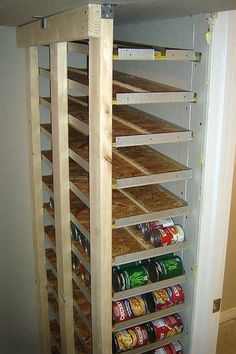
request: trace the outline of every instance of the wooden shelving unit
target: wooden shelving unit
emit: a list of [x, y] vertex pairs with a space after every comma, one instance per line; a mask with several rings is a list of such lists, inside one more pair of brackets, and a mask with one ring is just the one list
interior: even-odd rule
[[[27, 48], [28, 63], [29, 115], [31, 127], [32, 172], [35, 224], [35, 252], [37, 260], [37, 280], [40, 297], [39, 304], [43, 353], [50, 353], [50, 337], [56, 344], [56, 350], [64, 354], [83, 353], [112, 354], [112, 332], [132, 326], [136, 326], [184, 310], [184, 303], [112, 326], [112, 302], [187, 282], [187, 275], [183, 275], [112, 294], [112, 267], [119, 266], [171, 253], [183, 254], [189, 246], [188, 234], [183, 242], [156, 248], [146, 241], [134, 225], [164, 218], [185, 216], [192, 212], [188, 203], [162, 185], [168, 182], [186, 181], [192, 177], [191, 166], [184, 165], [157, 150], [156, 144], [191, 143], [193, 132], [189, 130], [126, 105], [156, 103], [194, 103], [197, 99], [196, 93], [112, 70], [112, 60], [192, 61], [199, 62], [202, 54], [193, 50], [172, 49], [121, 42], [113, 42], [113, 19], [101, 17], [101, 5], [90, 5], [48, 18], [48, 26], [42, 30], [38, 21], [18, 29], [18, 43]], [[67, 52], [79, 53], [89, 56], [89, 70], [67, 66]], [[37, 46], [50, 45], [50, 68], [39, 68]], [[184, 337], [180, 334], [130, 351], [128, 353], [142, 353]], [[72, 223], [90, 244], [90, 254], [84, 249], [79, 241], [72, 239], [70, 228]], [[39, 96], [39, 76], [50, 80], [51, 97]], [[40, 121], [40, 105], [50, 111], [50, 119], [46, 123]], [[47, 139], [51, 148], [43, 149], [40, 144], [40, 135]], [[49, 308], [55, 318], [49, 323]], [[47, 173], [42, 174], [42, 165], [47, 166]], [[50, 30], [50, 26], [56, 29], [55, 36]], [[74, 95], [68, 93], [70, 89], [78, 93]], [[45, 197], [43, 202], [42, 191]]]

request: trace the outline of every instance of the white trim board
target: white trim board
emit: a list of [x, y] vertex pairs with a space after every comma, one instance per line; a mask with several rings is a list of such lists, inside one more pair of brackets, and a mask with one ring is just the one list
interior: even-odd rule
[[231, 308], [227, 310], [221, 312], [220, 315], [220, 324], [224, 323], [225, 322], [233, 319], [236, 318], [236, 307], [232, 307], [234, 308]]
[[212, 33], [208, 96], [207, 123], [205, 151], [205, 164], [203, 173], [202, 196], [202, 206], [199, 229], [198, 267], [197, 265], [195, 297], [193, 312], [193, 321], [190, 354], [215, 354], [216, 348], [220, 312], [212, 313], [214, 299], [222, 298], [223, 282], [226, 252], [232, 184], [235, 143], [236, 119], [236, 101], [234, 96], [236, 91], [236, 11], [218, 13], [215, 18]]

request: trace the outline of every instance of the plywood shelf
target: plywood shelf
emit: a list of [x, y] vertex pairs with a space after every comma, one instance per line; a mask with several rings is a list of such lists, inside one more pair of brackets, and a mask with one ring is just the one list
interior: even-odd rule
[[[159, 185], [150, 185], [150, 186], [127, 188], [123, 190], [114, 190], [112, 196], [112, 211], [113, 221], [112, 228], [119, 228], [169, 217], [172, 217], [186, 214], [190, 211], [187, 203]], [[71, 198], [71, 213], [85, 229], [89, 232], [90, 230], [89, 208], [81, 201], [75, 193], [71, 192], [70, 194]], [[52, 175], [43, 177], [43, 184], [53, 193]], [[86, 194], [87, 198], [89, 194], [87, 190]], [[47, 213], [49, 209], [45, 206]], [[49, 214], [51, 216], [50, 211]]]
[[[136, 43], [120, 41], [114, 41], [113, 46], [113, 60], [117, 60], [122, 61], [130, 60], [161, 61], [200, 61], [201, 57], [200, 53], [190, 49], [172, 48], [156, 46], [145, 45]], [[89, 48], [88, 41], [80, 41], [76, 42], [68, 42], [68, 51], [86, 55], [90, 54], [89, 53]]]
[[[187, 179], [192, 177], [192, 173], [191, 169], [179, 163], [165, 155], [147, 146], [132, 146], [118, 149], [113, 148], [112, 161], [112, 174], [113, 188], [124, 188], [151, 184], [182, 180]], [[74, 163], [70, 160], [70, 177], [74, 179], [75, 181], [77, 176], [86, 177], [86, 173], [81, 168], [89, 171], [89, 145], [87, 137], [71, 127], [69, 130], [69, 139], [70, 155]], [[50, 136], [51, 132], [51, 124], [42, 124], [41, 128], [42, 132]], [[52, 155], [49, 151], [42, 155], [49, 160], [48, 165], [52, 167]], [[78, 163], [81, 167], [77, 166]]]
[[[113, 105], [130, 105], [135, 104], [158, 103], [187, 102], [196, 102], [196, 97], [195, 93], [160, 83], [158, 83], [138, 77], [117, 71], [113, 71]], [[80, 69], [69, 67], [68, 70], [68, 87], [81, 93], [87, 96], [88, 94], [88, 74], [86, 69]], [[50, 79], [50, 71], [47, 69], [40, 68], [40, 75]]]
[[[128, 106], [113, 106], [112, 138], [113, 147], [119, 147], [156, 144], [161, 143], [168, 143], [184, 141], [190, 141], [192, 138], [192, 133], [191, 131], [164, 120]], [[68, 96], [68, 116], [70, 125], [85, 135], [89, 134], [88, 97], [78, 97]], [[46, 97], [40, 97], [40, 104], [50, 110], [51, 110], [50, 98]]]

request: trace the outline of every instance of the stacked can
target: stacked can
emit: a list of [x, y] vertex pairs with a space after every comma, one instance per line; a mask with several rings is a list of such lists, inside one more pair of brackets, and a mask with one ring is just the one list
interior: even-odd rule
[[74, 241], [78, 241], [81, 245], [86, 253], [89, 255], [90, 255], [90, 243], [88, 239], [83, 235], [73, 222], [72, 221], [70, 226], [71, 232], [71, 236]]
[[143, 346], [149, 343], [148, 334], [147, 328], [146, 325], [141, 325], [133, 327], [126, 329], [113, 333], [112, 338], [112, 349], [113, 353], [117, 353], [124, 352], [128, 350]]
[[147, 304], [147, 305], [149, 312], [153, 312], [162, 310], [176, 305], [181, 304], [184, 302], [184, 292], [182, 286], [178, 284], [176, 285], [165, 288], [160, 289], [143, 295]]
[[172, 254], [167, 254], [169, 255], [162, 256], [152, 260], [148, 263], [147, 268], [149, 280], [152, 282], [155, 282], [179, 276], [184, 274], [184, 270], [182, 261], [180, 257]]
[[144, 234], [145, 239], [149, 239], [150, 232], [153, 230], [155, 230], [162, 227], [168, 227], [174, 225], [174, 222], [172, 218], [168, 218], [166, 219], [162, 219], [150, 222], [140, 224], [136, 225], [136, 227], [140, 232]]
[[144, 297], [140, 295], [141, 296], [130, 297], [130, 298], [112, 302], [113, 324], [118, 323], [129, 320], [135, 317], [144, 316], [147, 312], [147, 305], [146, 301]]
[[183, 330], [183, 323], [181, 317], [177, 314], [172, 314], [174, 315], [169, 315], [164, 317], [147, 323], [147, 328], [149, 341], [151, 342], [155, 342], [155, 341], [164, 339], [164, 338], [176, 335], [182, 332]]
[[[112, 338], [112, 346], [113, 354], [118, 353], [137, 348], [156, 341], [181, 333], [183, 330], [183, 325], [181, 317], [177, 314], [173, 314], [144, 324], [126, 329], [119, 331], [113, 333]], [[165, 346], [164, 349], [175, 349], [175, 347], [178, 349], [177, 345], [173, 346]], [[150, 353], [163, 353], [157, 350], [159, 349], [156, 349]], [[176, 353], [181, 354], [181, 351], [177, 351], [172, 354]]]
[[127, 290], [133, 288], [147, 284], [149, 279], [148, 277], [148, 273], [145, 265], [141, 264], [135, 264], [133, 265], [127, 265], [123, 267], [114, 269], [113, 272], [112, 276], [112, 280], [113, 290], [116, 292]]
[[72, 253], [72, 270], [74, 271], [76, 275], [81, 277], [81, 278], [84, 282], [86, 286], [90, 286], [91, 282], [91, 276], [90, 274], [79, 259]]
[[148, 352], [145, 354], [183, 354], [183, 348], [180, 342], [176, 341], [172, 343], [171, 343]]

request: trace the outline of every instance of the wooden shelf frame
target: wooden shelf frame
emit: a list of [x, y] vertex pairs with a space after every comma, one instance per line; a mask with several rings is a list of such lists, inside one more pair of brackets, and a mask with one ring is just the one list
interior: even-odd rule
[[[37, 46], [44, 45], [50, 45], [51, 59], [51, 89], [52, 101], [51, 105], [53, 125], [53, 174], [55, 190], [55, 216], [57, 264], [57, 271], [58, 283], [61, 341], [61, 351], [66, 354], [75, 353], [74, 340], [72, 287], [68, 283], [72, 284], [71, 267], [71, 242], [69, 228], [70, 223], [69, 202], [69, 179], [67, 166], [68, 160], [68, 148], [66, 140], [68, 125], [67, 98], [67, 75], [66, 71], [67, 41], [89, 39], [90, 80], [89, 95], [92, 103], [90, 107], [89, 116], [96, 115], [97, 119], [90, 122], [89, 127], [89, 133], [93, 138], [90, 147], [91, 164], [95, 172], [90, 174], [90, 198], [92, 215], [96, 215], [96, 219], [91, 219], [90, 232], [94, 240], [91, 245], [92, 258], [91, 269], [93, 273], [91, 297], [93, 302], [92, 315], [93, 339], [93, 354], [110, 354], [112, 350], [111, 336], [106, 334], [112, 333], [111, 306], [106, 305], [112, 301], [111, 271], [112, 261], [111, 242], [107, 242], [111, 237], [111, 209], [106, 205], [111, 205], [111, 198], [112, 188], [107, 188], [111, 184], [111, 126], [112, 98], [111, 94], [112, 82], [112, 64], [113, 20], [102, 18], [101, 5], [86, 5], [86, 6], [48, 17], [43, 28], [40, 20], [17, 28], [17, 46], [27, 48], [28, 56], [27, 66], [29, 81], [28, 89], [29, 105], [29, 119], [33, 127], [31, 131], [31, 152], [33, 157], [37, 156], [37, 166], [32, 166], [33, 193], [35, 197], [33, 203], [35, 207], [34, 216], [37, 221], [35, 235], [37, 240], [35, 244], [35, 257], [41, 254], [40, 262], [37, 261], [36, 271], [39, 279], [39, 303], [40, 315], [42, 352], [50, 354], [50, 333], [49, 328], [46, 283], [46, 261], [43, 242], [44, 233], [43, 228], [43, 213], [40, 150], [40, 138], [38, 76]], [[107, 292], [101, 296], [102, 290], [106, 287]], [[105, 94], [102, 87], [106, 87]], [[99, 171], [98, 177], [95, 171]]]
[[[129, 60], [162, 61], [195, 61], [199, 62], [201, 59], [201, 53], [190, 49], [170, 48], [167, 47], [153, 46], [121, 41], [114, 41], [113, 46], [113, 60], [125, 61]], [[89, 55], [88, 42], [86, 41], [79, 41], [75, 42], [68, 43], [68, 51], [80, 54]]]

